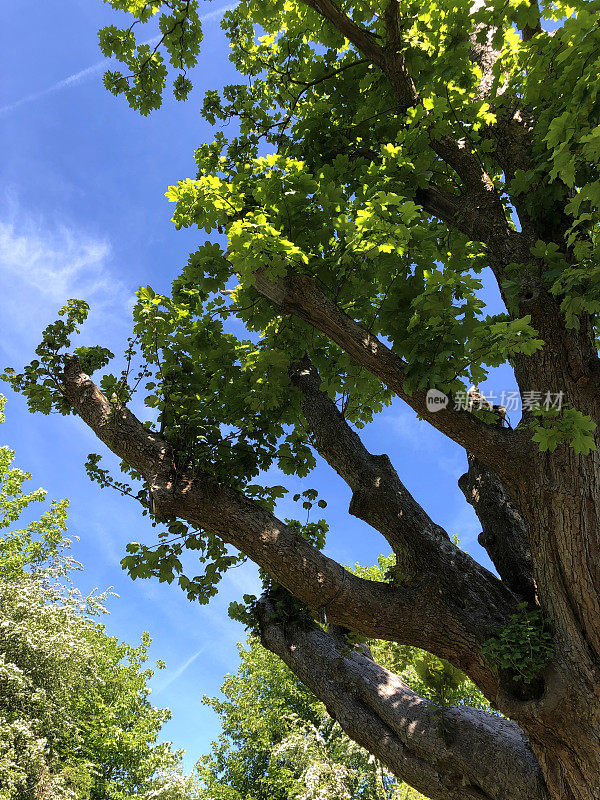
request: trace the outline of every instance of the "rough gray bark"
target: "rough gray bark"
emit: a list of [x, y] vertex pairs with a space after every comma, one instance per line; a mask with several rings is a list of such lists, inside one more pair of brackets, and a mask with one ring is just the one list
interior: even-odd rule
[[433, 522], [401, 482], [387, 455], [373, 455], [367, 451], [357, 433], [352, 429], [334, 403], [320, 387], [321, 381], [316, 369], [308, 359], [291, 366], [290, 375], [292, 383], [299, 388], [303, 396], [302, 410], [318, 452], [353, 490], [349, 511], [383, 534], [395, 552], [404, 585], [411, 585], [426, 571], [462, 575], [465, 584], [453, 587], [452, 594], [459, 594], [470, 586], [489, 581], [495, 585], [497, 580], [469, 556], [452, 543], [446, 531]]
[[526, 527], [521, 516], [512, 503], [496, 474], [477, 459], [469, 455], [468, 460], [469, 467], [468, 472], [461, 476], [458, 483], [468, 503], [472, 505], [482, 526], [482, 531], [478, 537], [478, 541], [486, 550], [504, 583], [517, 595], [529, 603], [535, 603], [535, 582], [533, 578], [533, 566]]
[[[326, 706], [348, 735], [375, 755], [397, 774], [400, 763], [404, 779], [433, 800], [485, 800], [490, 797], [508, 800], [547, 800], [548, 796], [538, 764], [523, 733], [516, 724], [473, 708], [453, 706], [443, 708], [417, 695], [400, 678], [374, 662], [363, 649], [351, 647], [343, 636], [330, 629], [327, 633], [307, 619], [282, 624], [269, 598], [263, 598], [259, 607], [261, 639], [265, 646], [280, 657]], [[485, 752], [485, 763], [479, 760]]]

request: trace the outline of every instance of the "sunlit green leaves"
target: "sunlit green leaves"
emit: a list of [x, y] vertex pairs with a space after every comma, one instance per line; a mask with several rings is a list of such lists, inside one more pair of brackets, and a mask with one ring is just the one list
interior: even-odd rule
[[[107, 89], [116, 95], [123, 94], [131, 107], [146, 115], [161, 105], [163, 91], [167, 78], [169, 65], [180, 71], [173, 83], [174, 97], [179, 100], [185, 99], [192, 87], [192, 82], [186, 76], [187, 70], [196, 64], [202, 38], [202, 31], [196, 2], [178, 0], [168, 3], [152, 0], [103, 0], [118, 10], [130, 14], [135, 20], [127, 28], [120, 28], [115, 25], [106, 26], [98, 32], [101, 52], [108, 58], [113, 57], [126, 67], [126, 72], [112, 70], [105, 72], [104, 83]], [[152, 28], [153, 36], [141, 42], [139, 31], [149, 29], [137, 25], [146, 26], [156, 16], [159, 28]]]
[[[22, 373], [18, 373], [11, 367], [6, 368], [1, 378], [9, 383], [15, 391], [19, 392], [25, 396], [30, 410], [48, 414], [54, 411], [67, 415], [72, 413], [72, 408], [61, 392], [60, 383], [68, 354], [66, 350], [70, 347], [72, 338], [79, 333], [80, 327], [87, 317], [89, 306], [85, 301], [71, 299], [58, 313], [61, 318], [47, 326], [42, 335], [42, 340], [35, 351], [37, 358], [33, 359], [24, 369]], [[90, 373], [105, 366], [113, 356], [109, 349], [99, 346], [77, 348], [75, 352], [79, 354], [85, 367]]]
[[[597, 23], [600, 7], [597, 2], [576, 3], [553, 36], [539, 42], [541, 49], [529, 63], [530, 69], [527, 74], [527, 88], [531, 97], [532, 107], [538, 111], [539, 117], [536, 133], [545, 143], [551, 162], [550, 181], [559, 181], [573, 190], [566, 208], [575, 218], [575, 223], [582, 226], [579, 232], [584, 235], [590, 230], [589, 220], [582, 219], [582, 214], [596, 212], [600, 206], [600, 192], [594, 189], [598, 182], [598, 134], [600, 119], [597, 102], [599, 89], [597, 80], [600, 58], [598, 46], [600, 42], [600, 28]], [[552, 76], [544, 81], [542, 75]]]
[[[64, 500], [51, 503], [50, 507], [43, 511], [38, 519], [30, 522], [19, 530], [12, 527], [31, 504], [36, 504], [44, 501], [47, 493], [42, 489], [35, 489], [28, 492], [24, 491], [25, 483], [31, 479], [31, 475], [13, 465], [14, 452], [4, 445], [0, 450], [0, 556], [0, 580], [19, 579], [27, 570], [56, 565], [62, 552], [69, 543], [64, 539], [68, 502]], [[5, 398], [0, 395], [0, 409], [4, 408]], [[1, 422], [4, 415], [0, 415]]]
[[187, 179], [170, 188], [166, 195], [169, 200], [177, 204], [173, 218], [176, 228], [189, 227], [194, 224], [204, 228], [208, 234], [214, 229], [224, 225], [241, 211], [243, 198], [234, 197], [231, 185], [214, 176], [203, 176], [195, 181]]

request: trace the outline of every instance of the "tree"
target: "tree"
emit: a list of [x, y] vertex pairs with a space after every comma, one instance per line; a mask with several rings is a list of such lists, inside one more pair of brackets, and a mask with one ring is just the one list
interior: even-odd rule
[[[204, 697], [203, 702], [210, 705], [219, 715], [223, 732], [210, 753], [202, 757], [196, 766], [206, 785], [206, 795], [217, 800], [305, 800], [328, 798], [372, 800], [418, 800], [423, 797], [396, 779], [367, 752], [353, 743], [327, 713], [325, 708], [279, 659], [261, 646], [258, 637], [250, 635], [247, 648], [240, 646], [241, 662], [236, 674], [227, 676], [221, 688], [224, 699]], [[443, 730], [445, 706], [460, 703], [484, 707], [488, 705], [470, 681], [449, 664], [411, 647], [375, 640], [367, 642], [373, 657], [400, 676], [415, 690], [439, 704], [438, 724]], [[394, 566], [394, 557], [380, 557], [378, 565], [369, 568], [359, 567], [351, 571], [362, 577], [383, 581], [388, 570]]]
[[[263, 642], [316, 694], [350, 737], [382, 760], [394, 774], [435, 800], [515, 799], [596, 800], [600, 797], [600, 704], [597, 690], [600, 647], [598, 389], [600, 371], [597, 352], [600, 110], [597, 79], [600, 55], [597, 0], [488, 0], [402, 0], [274, 0], [268, 4], [243, 0], [224, 19], [241, 84], [206, 94], [202, 108], [208, 121], [236, 123], [197, 149], [198, 176], [169, 189], [175, 224], [226, 233], [227, 245], [211, 240], [192, 254], [168, 297], [140, 289], [127, 370], [94, 383], [89, 374], [106, 366], [111, 354], [97, 345], [67, 354], [70, 334], [86, 315], [82, 304], [71, 303], [63, 319], [47, 330], [32, 365], [8, 376], [34, 410], [76, 412], [125, 464], [153, 521], [168, 523], [158, 545], [132, 544], [125, 563], [133, 575], [175, 578], [184, 548], [199, 548], [206, 570], [177, 578], [190, 597], [210, 597], [218, 575], [242, 552], [313, 613], [266, 596], [254, 609]], [[496, 577], [459, 549], [410, 494], [387, 457], [369, 453], [356, 432], [395, 396], [468, 453], [468, 470], [460, 485], [482, 521], [482, 541], [497, 569]], [[157, 106], [171, 66], [176, 70], [175, 96], [186, 97], [202, 39], [195, 0], [111, 0], [111, 6], [130, 15], [124, 27], [112, 26], [101, 32], [102, 51], [123, 61], [126, 71], [107, 73], [106, 86], [144, 114]], [[351, 486], [351, 511], [384, 536], [398, 558], [395, 572], [385, 584], [353, 576], [322, 552], [322, 537], [275, 516], [275, 502], [285, 489], [252, 482], [274, 462], [286, 472], [305, 476], [315, 464], [314, 450]], [[421, 647], [464, 671], [503, 716], [462, 707], [446, 712], [453, 735], [441, 737], [432, 705], [362, 651], [347, 652], [337, 637], [314, 620], [327, 620], [365, 636]], [[512, 367], [523, 402], [523, 416], [513, 430], [493, 408], [465, 406], [464, 389], [504, 362]], [[134, 389], [142, 385], [154, 417], [145, 425], [126, 407]], [[497, 287], [505, 307], [501, 314], [486, 315], [481, 288]], [[103, 483], [114, 482], [94, 457], [88, 468]], [[148, 45], [146, 22], [159, 22], [159, 39]]]
[[[181, 752], [172, 750], [170, 743], [157, 741], [162, 724], [171, 716], [169, 710], [157, 708], [150, 704], [148, 682], [154, 672], [146, 667], [150, 639], [146, 632], [137, 648], [108, 635], [96, 618], [105, 612], [106, 594], [83, 598], [68, 578], [79, 566], [68, 554], [70, 541], [65, 538], [67, 501], [53, 503], [39, 518], [19, 530], [4, 530], [0, 540], [0, 799], [7, 800], [116, 800], [134, 795], [145, 800], [193, 800], [194, 781], [181, 773]], [[8, 447], [0, 447], [0, 529], [11, 527], [30, 504], [44, 501], [46, 493], [40, 489], [27, 493], [23, 486], [32, 476], [13, 466], [14, 453]], [[179, 783], [182, 789], [178, 794], [171, 790]], [[4, 400], [0, 395], [0, 422]]]

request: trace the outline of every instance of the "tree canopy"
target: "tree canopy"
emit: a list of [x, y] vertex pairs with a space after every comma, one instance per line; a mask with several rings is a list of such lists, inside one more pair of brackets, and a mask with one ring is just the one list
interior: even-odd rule
[[[76, 413], [121, 460], [125, 478], [111, 476], [92, 454], [87, 471], [100, 483], [136, 497], [159, 530], [156, 540], [130, 543], [124, 564], [134, 577], [176, 578], [191, 600], [208, 601], [225, 569], [247, 556], [268, 575], [265, 597], [233, 612], [255, 622], [264, 643], [323, 701], [348, 735], [383, 761], [398, 776], [435, 800], [599, 800], [600, 705], [597, 696], [600, 655], [598, 384], [600, 137], [598, 0], [431, 0], [427, 1], [241, 0], [223, 19], [240, 82], [204, 96], [202, 114], [218, 131], [196, 150], [197, 174], [169, 188], [175, 226], [199, 228], [210, 237], [191, 254], [168, 295], [140, 288], [122, 374], [106, 371], [113, 355], [101, 345], [72, 347], [72, 338], [86, 318], [86, 304], [72, 299], [45, 333], [31, 365], [5, 375], [34, 411]], [[481, 541], [498, 571], [495, 576], [460, 549], [409, 493], [387, 456], [370, 454], [357, 434], [394, 396], [467, 451], [468, 470], [459, 483], [482, 523]], [[201, 49], [200, 5], [193, 0], [108, 0], [123, 21], [100, 31], [101, 50], [125, 66], [105, 74], [105, 85], [143, 115], [158, 107], [168, 79], [177, 98], [188, 97]], [[305, 478], [321, 456], [353, 491], [349, 511], [384, 536], [396, 557], [385, 582], [354, 575], [326, 555], [326, 524], [278, 519], [276, 506], [287, 490], [264, 477], [270, 467]], [[452, 736], [439, 734], [435, 705], [349, 640], [345, 632], [424, 649], [464, 672], [505, 719], [484, 710], [456, 707], [446, 712]], [[503, 410], [465, 393], [504, 363], [512, 369], [524, 411], [518, 424], [507, 426]], [[136, 392], [143, 394], [148, 420], [139, 420], [127, 406]], [[325, 500], [316, 489], [296, 499], [306, 508]], [[197, 551], [201, 568], [188, 570], [188, 550]], [[489, 298], [497, 296], [498, 313], [488, 313]]]

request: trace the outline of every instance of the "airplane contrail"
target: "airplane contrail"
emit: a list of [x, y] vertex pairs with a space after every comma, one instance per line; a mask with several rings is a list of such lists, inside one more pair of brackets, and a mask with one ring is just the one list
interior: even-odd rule
[[208, 645], [204, 645], [195, 653], [191, 656], [183, 663], [168, 677], [166, 681], [157, 688], [154, 693], [155, 695], [163, 691], [181, 676], [188, 668], [206, 649]]
[[[81, 83], [105, 69], [110, 60], [106, 58], [44, 89], [34, 92], [19, 99], [0, 108], [0, 117], [10, 113], [23, 105], [28, 104], [44, 97], [55, 93], [67, 88]], [[234, 8], [236, 4], [231, 4], [204, 14], [200, 18], [201, 21], [208, 21], [221, 16], [226, 12]], [[148, 40], [143, 44], [152, 44], [159, 41], [160, 35]]]

